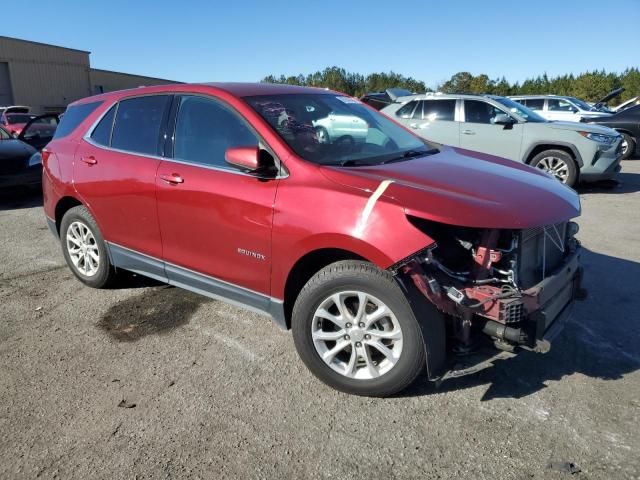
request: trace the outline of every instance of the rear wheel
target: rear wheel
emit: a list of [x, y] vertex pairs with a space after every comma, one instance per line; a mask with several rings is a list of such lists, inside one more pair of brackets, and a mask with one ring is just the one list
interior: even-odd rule
[[622, 159], [627, 159], [631, 157], [635, 153], [636, 147], [636, 143], [633, 137], [625, 133], [621, 133], [623, 137], [622, 144]]
[[561, 182], [571, 187], [575, 185], [578, 175], [577, 165], [571, 155], [564, 151], [552, 149], [544, 151], [538, 154], [531, 160], [530, 165], [541, 170], [545, 171], [553, 176]]
[[76, 277], [85, 284], [94, 288], [105, 288], [109, 286], [115, 281], [116, 273], [110, 262], [103, 237], [94, 219], [85, 206], [77, 206], [67, 211], [62, 219], [60, 227], [60, 237], [65, 260]]
[[295, 345], [300, 356], [312, 373], [327, 385], [347, 393], [370, 396], [388, 396], [400, 391], [412, 383], [424, 368], [426, 360], [424, 343], [418, 323], [404, 295], [390, 274], [362, 261], [341, 261], [328, 266], [320, 271], [305, 285], [294, 305], [292, 326]]

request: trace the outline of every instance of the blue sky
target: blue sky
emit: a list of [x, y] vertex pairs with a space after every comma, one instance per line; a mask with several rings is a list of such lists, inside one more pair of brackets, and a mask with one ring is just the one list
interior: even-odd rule
[[504, 75], [511, 81], [520, 80], [545, 71], [550, 75], [604, 68], [613, 72], [640, 65], [640, 0], [619, 0], [614, 3], [591, 0], [477, 1], [333, 1], [229, 0], [221, 1], [115, 1], [103, 2], [63, 0], [55, 2], [34, 1], [14, 2], [3, 8], [0, 34], [91, 51], [92, 67], [186, 81], [256, 81], [269, 74], [308, 73], [334, 65], [362, 73], [392, 70], [424, 81], [432, 87], [459, 71], [486, 73], [492, 78]]

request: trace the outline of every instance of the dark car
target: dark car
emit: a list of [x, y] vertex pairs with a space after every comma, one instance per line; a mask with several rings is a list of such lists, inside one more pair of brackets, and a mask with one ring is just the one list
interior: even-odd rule
[[623, 153], [622, 158], [626, 159], [632, 156], [635, 152], [640, 136], [640, 105], [636, 105], [614, 114], [610, 116], [602, 117], [587, 117], [582, 120], [584, 122], [597, 124], [609, 127], [614, 129], [623, 135], [623, 141], [622, 145]]
[[0, 188], [11, 187], [37, 187], [41, 184], [42, 168], [41, 157], [39, 152], [52, 138], [57, 125], [57, 117], [53, 115], [45, 115], [34, 118], [26, 124], [21, 133], [17, 137], [0, 126]]
[[[53, 139], [42, 152], [44, 209], [50, 229], [61, 241], [62, 253], [75, 277], [88, 286], [102, 288], [116, 281], [122, 268], [269, 315], [281, 328], [293, 330], [294, 343], [303, 361], [318, 378], [339, 390], [362, 395], [389, 396], [410, 384], [425, 367], [431, 381], [473, 371], [450, 370], [446, 360], [486, 345], [489, 355], [502, 355], [523, 348], [544, 352], [570, 315], [572, 303], [580, 292], [580, 248], [573, 219], [581, 214], [578, 194], [540, 170], [498, 157], [450, 147], [436, 148], [360, 101], [329, 90], [282, 85], [233, 83], [154, 86], [105, 94], [71, 103]], [[313, 125], [333, 114], [367, 126], [367, 136], [357, 143], [329, 135], [324, 143]]]
[[379, 110], [395, 102], [397, 98], [414, 94], [408, 90], [399, 88], [390, 88], [382, 92], [371, 92], [364, 95], [360, 98], [361, 101], [378, 110]]

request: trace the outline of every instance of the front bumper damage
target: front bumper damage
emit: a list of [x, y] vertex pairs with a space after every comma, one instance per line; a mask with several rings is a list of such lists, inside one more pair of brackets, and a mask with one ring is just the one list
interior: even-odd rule
[[[496, 231], [485, 231], [477, 245], [470, 247], [475, 265], [467, 278], [441, 264], [430, 248], [397, 268], [397, 273], [411, 281], [420, 293], [441, 311], [447, 320], [447, 339], [449, 355], [440, 372], [430, 372], [430, 379], [440, 381], [474, 373], [490, 366], [497, 360], [513, 357], [521, 349], [541, 353], [549, 352], [553, 340], [562, 330], [571, 317], [574, 302], [585, 297], [586, 293], [582, 288], [581, 250], [578, 242], [572, 238], [563, 247], [563, 257], [557, 260], [553, 270], [542, 273], [543, 279], [532, 285], [524, 287], [515, 260], [511, 260], [514, 269], [508, 271], [500, 270], [509, 258], [520, 258], [518, 241], [510, 248], [499, 248]], [[496, 271], [501, 272], [505, 279], [492, 277]], [[544, 252], [545, 258], [542, 262], [552, 257]]]

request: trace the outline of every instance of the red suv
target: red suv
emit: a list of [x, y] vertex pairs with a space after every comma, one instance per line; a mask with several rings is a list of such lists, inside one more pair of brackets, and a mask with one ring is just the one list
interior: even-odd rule
[[306, 366], [322, 381], [344, 392], [385, 397], [406, 388], [424, 368], [433, 381], [473, 371], [486, 363], [485, 351], [510, 353], [519, 348], [546, 351], [581, 289], [577, 225], [569, 220], [581, 214], [579, 199], [574, 191], [540, 171], [518, 163], [457, 148], [435, 147], [360, 101], [329, 90], [265, 84], [202, 84], [151, 87], [108, 93], [70, 104], [52, 141], [43, 152], [45, 212], [51, 229], [61, 240], [63, 255], [74, 274], [85, 284], [99, 289], [117, 280], [121, 268], [267, 314], [283, 329], [292, 328], [295, 345]]

